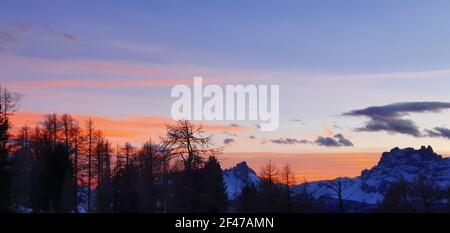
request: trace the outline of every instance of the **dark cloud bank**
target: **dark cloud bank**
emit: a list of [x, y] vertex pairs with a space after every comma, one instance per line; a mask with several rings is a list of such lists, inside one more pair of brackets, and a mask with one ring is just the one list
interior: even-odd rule
[[439, 137], [450, 138], [450, 129], [439, 127], [432, 129], [428, 129], [422, 132], [419, 128], [416, 123], [411, 120], [402, 118], [405, 116], [414, 113], [438, 113], [443, 110], [450, 109], [450, 103], [444, 102], [403, 102], [380, 106], [374, 106], [363, 109], [355, 110], [343, 114], [343, 116], [365, 117], [369, 119], [364, 126], [356, 129], [356, 131], [364, 131], [369, 132], [384, 131], [390, 133], [395, 133], [404, 134], [416, 137]]

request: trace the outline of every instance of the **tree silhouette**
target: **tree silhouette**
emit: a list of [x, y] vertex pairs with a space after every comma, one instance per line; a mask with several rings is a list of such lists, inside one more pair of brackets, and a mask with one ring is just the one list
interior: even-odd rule
[[260, 208], [259, 203], [258, 191], [256, 185], [252, 184], [248, 184], [242, 189], [241, 193], [238, 198], [237, 205], [237, 212], [242, 213], [249, 213], [258, 212]]
[[10, 126], [9, 117], [15, 110], [16, 104], [19, 99], [19, 95], [12, 93], [5, 89], [0, 86], [0, 212], [5, 212], [9, 211], [10, 202], [11, 194], [11, 180], [10, 161], [8, 148], [9, 138], [10, 140], [9, 130]]
[[413, 202], [411, 195], [411, 187], [404, 179], [400, 179], [399, 181], [391, 185], [387, 193], [386, 193], [382, 202], [378, 208], [378, 212], [414, 212]]
[[95, 141], [95, 132], [94, 123], [92, 119], [90, 117], [86, 123], [86, 129], [87, 151], [87, 174], [88, 178], [87, 183], [87, 208], [88, 212], [92, 212], [92, 198], [93, 178], [94, 173], [93, 169], [94, 165], [93, 157]]
[[326, 187], [333, 192], [333, 195], [337, 198], [339, 211], [341, 213], [345, 212], [345, 206], [346, 202], [350, 199], [353, 193], [345, 193], [345, 191], [349, 188], [349, 184], [347, 182], [346, 183], [342, 177], [338, 177], [337, 179], [329, 181], [325, 183], [320, 184]]
[[282, 190], [280, 185], [278, 185], [279, 181], [279, 172], [274, 164], [270, 160], [266, 165], [261, 168], [260, 175], [261, 180], [258, 186], [259, 207], [261, 212], [282, 212], [284, 207], [282, 203], [285, 198], [284, 192]]
[[80, 179], [79, 174], [80, 167], [79, 166], [79, 153], [81, 142], [81, 137], [80, 133], [81, 130], [79, 124], [71, 115], [67, 114], [63, 114], [61, 117], [61, 124], [64, 144], [69, 153], [72, 162], [73, 172], [73, 193], [72, 197], [74, 198], [73, 203], [74, 201], [74, 212], [78, 212], [78, 197], [79, 183]]
[[282, 169], [279, 176], [279, 180], [281, 184], [285, 187], [285, 195], [284, 199], [286, 211], [292, 207], [291, 198], [291, 186], [295, 184], [296, 181], [295, 178], [293, 171], [291, 169], [289, 164], [285, 164]]
[[13, 208], [19, 208], [30, 205], [29, 198], [30, 200], [31, 172], [33, 162], [33, 158], [31, 148], [31, 129], [27, 126], [23, 126], [20, 130], [18, 134], [14, 139], [14, 155], [11, 162], [12, 168], [12, 200], [11, 204]]
[[204, 136], [205, 132], [201, 126], [195, 126], [190, 122], [186, 120], [180, 120], [174, 125], [168, 125], [167, 128], [166, 138], [165, 139], [167, 144], [168, 144], [172, 154], [180, 159], [183, 163], [185, 171], [190, 171], [194, 169], [199, 168], [203, 165], [205, 157], [209, 155], [213, 155], [217, 150], [212, 148], [211, 136]]
[[198, 195], [202, 189], [201, 184], [197, 181], [203, 180], [201, 170], [207, 157], [219, 153], [218, 149], [212, 147], [211, 136], [204, 136], [204, 132], [201, 126], [194, 126], [191, 122], [184, 120], [180, 120], [174, 125], [168, 125], [167, 130], [166, 137], [163, 139], [164, 143], [170, 151], [171, 157], [176, 159], [175, 162], [175, 166], [179, 168], [181, 164], [182, 169], [177, 178], [174, 186], [175, 200], [174, 209], [178, 212], [200, 212], [204, 211], [201, 195]]
[[228, 205], [228, 201], [227, 197], [225, 184], [223, 179], [222, 170], [218, 161], [214, 156], [211, 156], [206, 163], [203, 172], [204, 179], [203, 184], [205, 188], [205, 198], [206, 212], [219, 213], [223, 213], [227, 211]]
[[391, 185], [384, 197], [378, 208], [378, 212], [395, 212], [406, 213], [415, 212], [426, 213], [440, 210], [435, 207], [443, 198], [442, 194], [446, 191], [442, 189], [433, 181], [428, 179], [424, 176], [420, 175], [411, 182], [408, 182], [403, 179], [401, 179]]

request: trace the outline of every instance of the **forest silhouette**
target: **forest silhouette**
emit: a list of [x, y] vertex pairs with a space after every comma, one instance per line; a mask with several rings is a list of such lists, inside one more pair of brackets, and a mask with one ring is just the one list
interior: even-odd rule
[[[2, 88], [0, 102], [1, 115], [0, 120], [0, 172], [1, 198], [0, 212], [69, 213], [87, 212], [110, 213], [129, 213], [133, 212], [160, 213], [174, 212], [181, 213], [220, 213], [232, 211], [243, 211], [251, 207], [251, 203], [232, 203], [228, 200], [221, 167], [217, 157], [223, 151], [213, 145], [210, 135], [201, 126], [196, 126], [189, 121], [181, 120], [172, 125], [167, 125], [166, 134], [160, 136], [158, 142], [149, 140], [139, 148], [129, 143], [123, 145], [113, 144], [104, 137], [102, 131], [95, 128], [95, 123], [91, 118], [86, 122], [78, 122], [69, 114], [47, 114], [39, 125], [31, 126], [25, 125], [14, 135], [10, 134], [11, 123], [10, 118], [16, 110], [18, 96]], [[272, 199], [275, 185], [272, 179], [273, 172], [269, 167], [267, 185], [268, 198]], [[293, 174], [291, 170], [287, 170], [288, 186], [292, 185]], [[244, 194], [253, 195], [249, 185]]]

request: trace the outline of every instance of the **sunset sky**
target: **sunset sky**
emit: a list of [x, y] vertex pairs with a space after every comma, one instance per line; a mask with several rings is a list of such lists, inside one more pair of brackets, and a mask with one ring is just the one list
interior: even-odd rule
[[378, 161], [381, 152], [397, 147], [417, 147], [429, 145], [442, 154], [450, 154], [450, 94], [450, 26], [449, 1], [251, 1], [135, 1], [131, 4], [119, 1], [14, 1], [5, 0], [0, 3], [0, 85], [23, 95], [17, 113], [13, 119], [14, 127], [37, 124], [46, 113], [71, 113], [82, 123], [90, 116], [112, 141], [122, 143], [129, 141], [138, 145], [150, 137], [156, 138], [164, 132], [165, 124], [174, 122], [170, 117], [170, 108], [175, 99], [170, 97], [170, 89], [177, 84], [191, 84], [193, 76], [202, 76], [205, 82], [221, 85], [232, 84], [280, 84], [280, 128], [274, 132], [260, 132], [254, 121], [202, 122], [218, 146], [224, 146], [223, 165], [227, 167], [244, 160], [256, 168], [270, 160], [278, 165], [289, 162], [302, 179], [330, 178], [339, 175], [357, 176], [361, 169], [370, 167]]

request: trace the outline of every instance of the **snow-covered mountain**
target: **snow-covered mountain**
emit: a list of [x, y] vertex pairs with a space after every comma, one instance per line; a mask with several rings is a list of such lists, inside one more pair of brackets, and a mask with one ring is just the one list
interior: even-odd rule
[[332, 189], [337, 187], [339, 180], [341, 183], [343, 197], [349, 200], [371, 204], [375, 204], [383, 200], [384, 195], [392, 184], [401, 180], [408, 182], [415, 182], [420, 176], [442, 188], [450, 187], [450, 158], [445, 158], [435, 153], [430, 146], [426, 147], [422, 146], [420, 149], [408, 148], [403, 149], [395, 148], [388, 152], [383, 153], [378, 164], [370, 169], [363, 170], [360, 176], [352, 178], [344, 178], [327, 181], [322, 181], [312, 182], [308, 184], [308, 189], [312, 191], [315, 197], [336, 197], [336, 192]]
[[233, 167], [229, 169], [225, 169], [223, 172], [223, 176], [226, 186], [227, 195], [230, 200], [235, 199], [241, 192], [244, 187], [248, 184], [256, 184], [259, 182], [260, 178], [256, 175], [255, 171], [250, 168], [245, 161], [244, 161], [237, 164]]
[[[342, 195], [345, 199], [368, 204], [377, 204], [383, 200], [384, 195], [392, 184], [402, 179], [408, 182], [412, 182], [421, 176], [434, 183], [441, 188], [446, 188], [450, 187], [450, 158], [445, 158], [435, 153], [430, 146], [426, 147], [422, 146], [420, 149], [408, 148], [403, 149], [395, 148], [388, 152], [383, 153], [378, 164], [370, 169], [363, 170], [360, 176], [352, 178], [345, 177], [332, 180], [327, 180], [311, 182], [307, 184], [307, 190], [312, 193], [314, 197], [319, 198], [323, 197], [327, 198], [336, 198], [336, 188], [341, 184]], [[224, 171], [224, 178], [227, 185], [228, 196], [233, 199], [238, 195], [249, 179], [256, 184], [259, 180], [251, 168], [250, 169], [244, 161], [232, 168]], [[294, 186], [294, 190], [303, 190], [303, 185]]]

